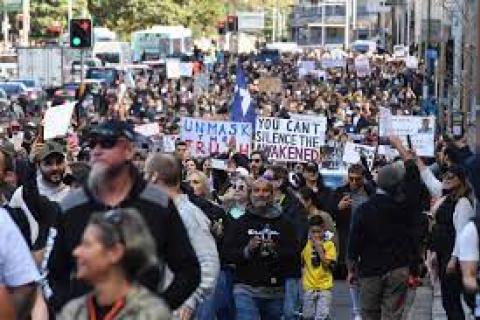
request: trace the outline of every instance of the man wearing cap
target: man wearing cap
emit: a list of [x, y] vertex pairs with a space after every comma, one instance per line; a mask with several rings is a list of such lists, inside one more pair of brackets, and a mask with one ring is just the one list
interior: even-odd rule
[[25, 181], [24, 185], [17, 188], [10, 201], [9, 206], [15, 209], [21, 209], [27, 218], [30, 226], [30, 244], [35, 251], [43, 249], [46, 243], [49, 228], [54, 225], [56, 218], [54, 205], [49, 206], [49, 201], [54, 202], [58, 202], [62, 200], [69, 191], [69, 187], [63, 183], [63, 179], [66, 169], [65, 150], [62, 145], [52, 140], [48, 140], [39, 148], [34, 160], [36, 164], [36, 170], [35, 177]]
[[391, 142], [403, 158], [404, 162], [396, 162], [380, 169], [377, 179], [378, 188], [376, 193], [365, 202], [359, 206], [352, 218], [352, 222], [348, 248], [348, 274], [347, 281], [351, 284], [358, 282], [360, 290], [361, 313], [363, 319], [401, 319], [403, 313], [407, 291], [406, 283], [409, 275], [409, 267], [416, 261], [417, 243], [415, 232], [416, 217], [421, 211], [421, 189], [420, 176], [412, 155], [403, 148], [400, 139], [391, 137]]
[[135, 152], [134, 144], [135, 134], [132, 127], [123, 121], [109, 120], [90, 130], [89, 138], [91, 171], [86, 185], [80, 189], [72, 190], [61, 203], [62, 214], [59, 219], [54, 246], [48, 261], [48, 280], [52, 290], [48, 297], [51, 304], [56, 310], [60, 309], [66, 302], [88, 292], [90, 288], [84, 282], [74, 279], [75, 269], [75, 260], [72, 254], [75, 247], [79, 245], [82, 235], [91, 215], [96, 212], [114, 208], [136, 208], [146, 221], [157, 244], [159, 260], [165, 262], [174, 275], [172, 283], [161, 293], [158, 288], [162, 288], [163, 273], [159, 273], [160, 267], [148, 271], [141, 281], [147, 288], [163, 296], [172, 310], [178, 308], [196, 289], [200, 280], [200, 267], [183, 224], [173, 203], [159, 187], [145, 181], [132, 162]]

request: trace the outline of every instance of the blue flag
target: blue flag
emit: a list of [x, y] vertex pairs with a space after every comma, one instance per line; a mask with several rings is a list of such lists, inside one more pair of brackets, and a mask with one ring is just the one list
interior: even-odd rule
[[237, 64], [235, 94], [233, 103], [230, 114], [230, 120], [234, 122], [247, 122], [252, 123], [252, 128], [255, 128], [256, 114], [255, 109], [251, 99], [250, 94], [247, 87], [246, 78], [243, 70], [240, 64]]

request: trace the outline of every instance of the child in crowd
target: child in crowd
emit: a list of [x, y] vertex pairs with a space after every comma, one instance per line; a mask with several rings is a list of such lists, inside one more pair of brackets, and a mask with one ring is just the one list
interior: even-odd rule
[[329, 319], [330, 308], [332, 300], [333, 276], [333, 269], [337, 254], [335, 246], [332, 240], [333, 234], [326, 229], [324, 222], [321, 216], [316, 215], [309, 218], [309, 238], [302, 252], [303, 273], [302, 280], [304, 290], [303, 305], [303, 319], [308, 320], [318, 320]]

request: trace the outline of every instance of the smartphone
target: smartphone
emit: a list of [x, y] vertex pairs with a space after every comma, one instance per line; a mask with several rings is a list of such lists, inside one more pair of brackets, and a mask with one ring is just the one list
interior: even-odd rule
[[412, 147], [412, 144], [410, 135], [408, 133], [407, 137], [407, 141], [408, 147], [411, 151]]

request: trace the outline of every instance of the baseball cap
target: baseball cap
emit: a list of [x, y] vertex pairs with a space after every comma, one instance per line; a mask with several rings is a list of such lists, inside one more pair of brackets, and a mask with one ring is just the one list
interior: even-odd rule
[[45, 160], [47, 157], [53, 154], [59, 154], [63, 156], [64, 156], [65, 150], [64, 146], [63, 146], [59, 143], [52, 140], [47, 140], [44, 144], [42, 148], [39, 153], [39, 158], [37, 158], [41, 161]]
[[90, 135], [107, 137], [114, 138], [124, 137], [131, 141], [134, 141], [136, 136], [132, 125], [124, 121], [116, 120], [107, 120], [94, 127], [90, 131]]

